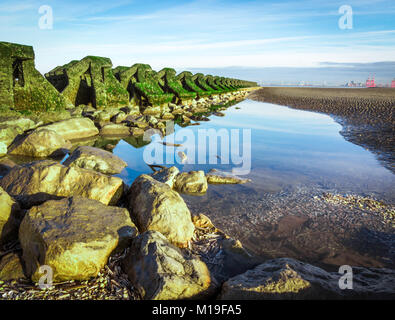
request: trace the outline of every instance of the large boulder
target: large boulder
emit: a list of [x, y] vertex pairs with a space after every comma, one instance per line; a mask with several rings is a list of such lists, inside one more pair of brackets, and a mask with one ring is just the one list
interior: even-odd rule
[[395, 299], [395, 270], [384, 269], [353, 267], [353, 289], [340, 289], [339, 280], [344, 275], [336, 272], [328, 272], [320, 268], [293, 259], [285, 258], [281, 258], [268, 261], [245, 273], [234, 277], [225, 282], [220, 295], [220, 299], [227, 300], [231, 300], [235, 299], [240, 300], [293, 299], [297, 300], [304, 299]]
[[121, 172], [128, 164], [124, 161], [110, 152], [98, 148], [87, 146], [80, 146], [74, 150], [72, 154], [68, 157], [64, 163], [64, 165], [71, 167], [77, 167], [94, 170], [106, 174], [117, 174]]
[[187, 257], [176, 247], [169, 243], [165, 237], [160, 233], [156, 231], [147, 231], [134, 239], [128, 253], [123, 262], [123, 268], [131, 281], [145, 300], [150, 300], [198, 299], [208, 297], [212, 292], [210, 285], [211, 281], [210, 274], [205, 263], [195, 257]]
[[189, 172], [184, 172], [177, 175], [174, 185], [174, 189], [180, 192], [190, 194], [204, 194], [207, 190], [208, 186], [207, 185], [207, 180], [203, 171], [191, 171]]
[[40, 204], [48, 200], [60, 199], [64, 197], [79, 196], [96, 200], [108, 205], [116, 204], [123, 193], [123, 183], [121, 179], [116, 177], [111, 177], [91, 170], [83, 169], [76, 167], [68, 167], [51, 160], [44, 160], [13, 167], [0, 181], [0, 186], [23, 206], [28, 208], [34, 205]]
[[0, 258], [0, 281], [7, 281], [25, 278], [25, 276], [22, 263], [21, 258], [18, 254], [14, 253], [10, 253]]
[[128, 211], [122, 208], [106, 206], [98, 201], [76, 197], [48, 201], [39, 206], [32, 207], [26, 214], [20, 226], [19, 237], [23, 253], [23, 259], [25, 263], [27, 275], [34, 281], [38, 281], [42, 275], [39, 271], [40, 266], [47, 265], [52, 268], [54, 282], [70, 280], [84, 280], [96, 276], [105, 265], [111, 253], [116, 249], [122, 249], [130, 245], [131, 239], [138, 234], [137, 229], [131, 221]]
[[54, 131], [65, 139], [70, 140], [80, 139], [98, 135], [99, 131], [95, 126], [93, 121], [87, 118], [74, 118], [65, 120], [54, 123], [35, 129], [39, 131], [45, 129]]
[[132, 217], [141, 232], [149, 230], [159, 231], [164, 235], [174, 244], [181, 247], [187, 246], [193, 235], [194, 231], [194, 226], [191, 220], [191, 215], [189, 210], [184, 201], [177, 192], [173, 191], [167, 184], [158, 181], [147, 175], [140, 175], [133, 183], [129, 191], [128, 197], [129, 201], [129, 209], [132, 214]]
[[45, 129], [38, 131], [34, 131], [24, 137], [20, 139], [16, 139], [13, 144], [9, 148], [9, 153], [15, 155], [19, 155], [35, 157], [47, 157], [51, 155], [55, 155], [65, 149], [70, 149], [72, 146], [70, 142], [66, 140], [61, 136], [54, 131]]
[[22, 217], [20, 215], [20, 209], [18, 204], [0, 187], [0, 246], [5, 243], [11, 241], [17, 239], [18, 233], [18, 228]]

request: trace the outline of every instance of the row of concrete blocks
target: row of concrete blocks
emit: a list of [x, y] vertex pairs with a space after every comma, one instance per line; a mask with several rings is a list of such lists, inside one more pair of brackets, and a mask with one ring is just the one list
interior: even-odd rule
[[0, 111], [5, 108], [11, 108], [17, 110], [46, 111], [60, 110], [73, 105], [91, 105], [99, 110], [108, 107], [120, 107], [133, 104], [142, 106], [157, 105], [164, 105], [170, 103], [188, 103], [194, 99], [229, 92], [243, 88], [257, 86], [254, 82], [222, 77], [206, 76], [200, 73], [194, 75], [190, 72], [185, 71], [177, 75], [175, 69], [165, 68], [158, 72], [154, 71], [148, 64], [135, 64], [130, 67], [118, 67], [113, 70], [111, 59], [102, 57], [88, 56], [79, 61], [75, 60], [65, 65], [57, 67], [43, 76], [35, 69], [33, 47], [5, 42], [0, 42]]

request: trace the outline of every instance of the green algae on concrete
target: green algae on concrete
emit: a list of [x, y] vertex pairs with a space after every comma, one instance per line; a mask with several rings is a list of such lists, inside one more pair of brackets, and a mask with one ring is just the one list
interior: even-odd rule
[[192, 78], [193, 80], [196, 84], [197, 85], [205, 91], [210, 92], [210, 96], [212, 94], [218, 94], [222, 93], [220, 91], [213, 88], [207, 84], [207, 80], [205, 76], [201, 73], [196, 73]]
[[70, 101], [59, 93], [35, 68], [33, 47], [29, 46], [5, 42], [0, 42], [0, 111], [5, 111], [11, 109], [18, 111], [48, 111], [63, 110], [71, 106]]
[[101, 109], [115, 107], [123, 107], [129, 105], [129, 95], [127, 91], [119, 82], [113, 73], [111, 60], [109, 58], [93, 56], [88, 56], [79, 61], [74, 60], [65, 65], [57, 67], [46, 74], [47, 79], [66, 97], [76, 106], [81, 105], [91, 105], [97, 109]]
[[215, 81], [214, 76], [210, 75], [207, 75], [206, 77], [206, 81], [209, 86], [218, 91], [221, 93], [227, 92], [227, 90], [226, 90], [220, 86], [215, 83]]
[[184, 89], [185, 89], [191, 92], [196, 92], [198, 98], [206, 97], [210, 95], [210, 91], [206, 91], [197, 85], [193, 79], [193, 75], [191, 72], [185, 71], [177, 75], [177, 78], [180, 82]]
[[197, 95], [198, 93], [184, 89], [180, 81], [176, 77], [176, 71], [171, 68], [165, 68], [158, 72], [158, 77], [161, 81], [160, 83], [163, 87], [166, 92], [174, 94], [177, 98], [178, 102], [183, 103], [181, 104], [190, 103]]
[[116, 77], [124, 88], [128, 91], [130, 100], [141, 106], [145, 104], [156, 105], [161, 105], [166, 104], [172, 101], [174, 94], [170, 93], [165, 93], [159, 84], [159, 79], [157, 73], [147, 64], [138, 63], [130, 67], [125, 67], [121, 66], [114, 69], [114, 72]]

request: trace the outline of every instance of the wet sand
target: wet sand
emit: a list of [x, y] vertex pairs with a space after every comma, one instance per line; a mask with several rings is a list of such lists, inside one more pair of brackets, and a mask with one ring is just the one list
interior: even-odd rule
[[265, 87], [250, 94], [248, 98], [257, 101], [267, 102], [291, 107], [304, 110], [320, 112], [331, 115], [336, 121], [342, 125], [343, 129], [340, 133], [349, 141], [353, 143], [364, 147], [372, 151], [383, 164], [383, 165], [395, 173], [395, 88], [320, 88]]

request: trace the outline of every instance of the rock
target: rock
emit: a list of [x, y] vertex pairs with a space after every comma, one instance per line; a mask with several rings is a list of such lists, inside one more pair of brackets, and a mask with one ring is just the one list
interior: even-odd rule
[[0, 246], [10, 241], [17, 239], [19, 225], [22, 218], [21, 215], [19, 206], [0, 186]]
[[30, 119], [26, 118], [18, 118], [16, 119], [10, 119], [3, 121], [0, 122], [0, 125], [3, 125], [13, 127], [17, 127], [23, 132], [30, 129], [34, 128], [36, 125], [34, 121]]
[[183, 193], [194, 194], [202, 194], [206, 192], [208, 187], [207, 184], [207, 180], [203, 171], [192, 171], [188, 172], [184, 172], [177, 175], [174, 184], [174, 189], [178, 191]]
[[22, 263], [21, 259], [18, 254], [14, 253], [9, 253], [1, 258], [0, 263], [0, 281], [8, 281], [26, 278], [24, 272]]
[[219, 230], [215, 227], [210, 218], [205, 215], [200, 213], [201, 214], [195, 215], [192, 217], [192, 221], [196, 228], [198, 228], [211, 230], [214, 232], [218, 231]]
[[76, 149], [73, 152], [66, 160], [63, 164], [70, 167], [77, 167], [94, 170], [106, 174], [117, 174], [121, 172], [128, 164], [124, 161], [110, 152], [98, 148], [87, 146], [81, 146]]
[[118, 124], [125, 120], [127, 116], [124, 112], [119, 112], [111, 118], [111, 121], [117, 124]]
[[140, 128], [134, 127], [136, 128], [131, 128], [131, 130], [130, 131], [133, 136], [143, 136], [145, 131], [143, 131], [145, 130]]
[[158, 181], [166, 184], [170, 186], [170, 188], [173, 188], [174, 181], [175, 177], [179, 174], [179, 171], [177, 167], [173, 166], [169, 168], [164, 168], [155, 172], [152, 174], [151, 175], [154, 179]]
[[53, 269], [53, 282], [72, 280], [86, 280], [97, 275], [100, 270], [104, 267], [111, 253], [116, 249], [126, 248], [138, 233], [137, 229], [131, 221], [128, 211], [122, 208], [106, 206], [98, 201], [77, 197], [48, 201], [39, 206], [32, 207], [26, 214], [20, 226], [19, 237], [23, 253], [23, 257], [26, 267], [26, 273], [35, 283], [42, 275], [39, 271], [40, 266], [47, 265]]
[[141, 294], [144, 300], [160, 300], [193, 299], [205, 298], [212, 294], [210, 287], [211, 282], [210, 275], [206, 265], [196, 257], [187, 257], [177, 248], [168, 242], [166, 238], [160, 233], [156, 231], [147, 231], [134, 239], [129, 251], [122, 264], [124, 270], [135, 287]]
[[28, 208], [34, 205], [40, 204], [48, 200], [58, 199], [63, 197], [78, 196], [98, 200], [103, 203], [112, 205], [117, 203], [123, 192], [123, 183], [121, 179], [116, 177], [112, 177], [90, 170], [73, 167], [67, 167], [51, 160], [43, 160], [26, 164], [12, 168], [0, 181], [0, 186], [24, 207]]
[[19, 134], [23, 133], [23, 130], [20, 128], [16, 126], [12, 126], [4, 125], [0, 124], [0, 142], [4, 144], [8, 147], [14, 140]]
[[100, 129], [100, 135], [106, 136], [107, 135], [119, 136], [126, 135], [130, 135], [130, 129], [124, 125], [120, 124], [107, 124]]
[[7, 147], [6, 143], [2, 142], [0, 142], [0, 157], [6, 155], [7, 153]]
[[183, 163], [186, 162], [188, 158], [187, 157], [187, 156], [184, 152], [180, 151], [179, 150], [178, 155], [180, 159], [182, 164]]
[[87, 118], [73, 118], [71, 119], [65, 120], [53, 123], [36, 129], [37, 131], [45, 129], [52, 130], [63, 137], [63, 138], [68, 140], [79, 139], [95, 136], [99, 134], [99, 130], [95, 126], [93, 121]]
[[247, 300], [276, 299], [280, 300], [285, 299], [355, 299], [395, 299], [395, 270], [384, 269], [353, 267], [353, 290], [349, 289], [341, 290], [339, 286], [339, 280], [343, 274], [335, 272], [328, 272], [320, 268], [293, 259], [285, 258], [281, 258], [268, 261], [245, 273], [232, 278], [225, 282], [220, 295], [220, 299], [225, 300]]
[[216, 116], [220, 117], [224, 117], [226, 115], [224, 113], [217, 111], [219, 112], [216, 112], [212, 113]]
[[171, 113], [166, 113], [162, 114], [161, 118], [165, 120], [172, 120], [174, 119], [174, 115]]
[[221, 171], [214, 169], [212, 169], [207, 175], [206, 173], [207, 182], [210, 184], [242, 184], [252, 181], [249, 179], [243, 179], [232, 174], [227, 172]]
[[177, 192], [173, 191], [167, 184], [157, 181], [153, 177], [142, 174], [133, 183], [129, 191], [128, 197], [129, 201], [129, 209], [132, 214], [132, 218], [142, 233], [148, 230], [160, 231], [165, 236], [174, 244], [181, 247], [186, 247], [193, 236], [194, 230], [194, 226], [191, 220], [191, 215], [184, 201]]
[[9, 153], [13, 155], [18, 155], [36, 157], [47, 157], [52, 155], [56, 155], [62, 153], [66, 153], [65, 149], [66, 150], [72, 147], [71, 143], [58, 134], [54, 131], [45, 129], [38, 131], [34, 131], [24, 137], [20, 139], [16, 139], [13, 144], [9, 148]]

